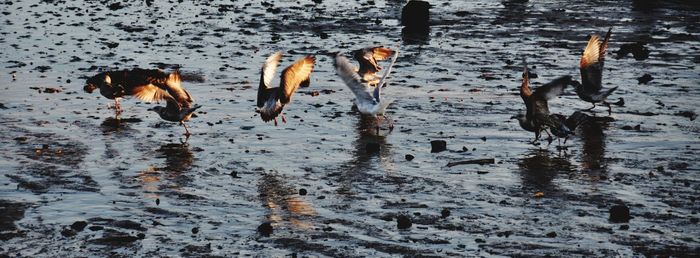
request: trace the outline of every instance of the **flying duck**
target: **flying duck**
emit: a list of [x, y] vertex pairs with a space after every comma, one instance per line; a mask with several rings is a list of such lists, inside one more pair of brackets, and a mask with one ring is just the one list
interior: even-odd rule
[[[387, 107], [393, 100], [386, 99], [382, 97], [382, 88], [386, 81], [398, 56], [398, 51], [395, 51], [390, 64], [377, 84], [373, 86], [368, 82], [364, 80], [360, 76], [347, 58], [341, 55], [336, 55], [335, 63], [336, 72], [356, 97], [354, 102], [361, 114], [368, 115], [375, 117], [377, 122], [376, 127], [378, 133], [380, 127], [381, 119], [385, 117], [384, 114]], [[393, 124], [390, 123], [390, 128], [393, 128]]]
[[[613, 93], [618, 87], [614, 87], [606, 90], [602, 89], [602, 76], [604, 64], [604, 60], [608, 46], [612, 28], [611, 27], [601, 43], [598, 35], [592, 35], [589, 40], [581, 58], [580, 63], [581, 83], [574, 83], [575, 91], [581, 100], [594, 104], [588, 111], [596, 107], [596, 103], [601, 103], [608, 107], [608, 113], [611, 114], [611, 103], [606, 102], [607, 97]], [[621, 97], [620, 100], [613, 104], [620, 105], [624, 105], [624, 101]]]
[[384, 47], [368, 47], [353, 51], [353, 56], [359, 63], [359, 67], [357, 72], [360, 76], [364, 82], [368, 82], [372, 86], [376, 86], [380, 79], [376, 74], [376, 73], [382, 69], [377, 62], [378, 61], [386, 60], [394, 54], [394, 52], [392, 49]]
[[185, 135], [187, 138], [191, 135], [185, 123], [190, 119], [194, 111], [201, 107], [200, 105], [193, 105], [194, 101], [189, 92], [184, 89], [181, 84], [181, 79], [178, 72], [171, 73], [171, 77], [167, 84], [157, 85], [160, 87], [148, 87], [141, 90], [134, 94], [136, 97], [148, 102], [166, 100], [166, 107], [158, 106], [148, 109], [157, 113], [163, 120], [174, 122], [179, 122], [185, 129]]
[[154, 100], [149, 94], [157, 91], [157, 89], [163, 88], [167, 88], [169, 83], [175, 83], [175, 79], [179, 84], [180, 76], [175, 72], [169, 74], [157, 69], [146, 69], [136, 68], [129, 70], [109, 71], [100, 73], [87, 79], [86, 85], [83, 88], [86, 93], [91, 93], [96, 89], [100, 90], [101, 95], [109, 99], [113, 99], [115, 103], [115, 114], [118, 116], [121, 112], [120, 99], [127, 96], [134, 96], [142, 100], [147, 101]]
[[[310, 75], [313, 69], [315, 62], [315, 57], [312, 55], [305, 56], [283, 70], [281, 76], [280, 87], [270, 88], [274, 75], [282, 57], [282, 52], [276, 52], [268, 57], [262, 67], [260, 81], [257, 98], [257, 107], [261, 117], [265, 123], [273, 119], [276, 127], [278, 125], [276, 117], [282, 112], [284, 106], [290, 102], [294, 93], [300, 87], [308, 87], [310, 83]], [[286, 118], [282, 115], [282, 121], [286, 124]]]

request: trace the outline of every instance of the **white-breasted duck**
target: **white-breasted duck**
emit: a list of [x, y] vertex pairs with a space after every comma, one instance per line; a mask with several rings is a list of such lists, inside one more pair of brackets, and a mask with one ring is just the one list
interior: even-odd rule
[[[261, 74], [257, 98], [257, 107], [261, 117], [264, 122], [274, 120], [275, 126], [278, 126], [277, 117], [291, 100], [293, 95], [299, 87], [308, 87], [310, 84], [310, 75], [315, 64], [315, 57], [312, 55], [305, 56], [283, 70], [281, 74], [279, 87], [271, 88], [270, 86], [274, 77], [277, 68], [281, 60], [282, 56], [282, 52], [276, 52], [267, 58], [261, 69]], [[286, 118], [282, 115], [282, 121], [286, 124]]]

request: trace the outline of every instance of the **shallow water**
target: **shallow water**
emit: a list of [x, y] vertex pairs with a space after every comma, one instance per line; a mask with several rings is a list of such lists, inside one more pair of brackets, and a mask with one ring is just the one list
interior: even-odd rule
[[[53, 257], [81, 252], [87, 256], [245, 256], [496, 256], [568, 256], [699, 255], [700, 249], [698, 160], [700, 129], [693, 115], [700, 112], [700, 40], [698, 7], [673, 4], [652, 7], [617, 1], [520, 3], [516, 1], [432, 1], [431, 28], [427, 35], [402, 34], [399, 19], [403, 1], [278, 1], [262, 4], [257, 1], [184, 1], [177, 3], [132, 1], [111, 7], [97, 1], [3, 1], [0, 47], [1, 131], [0, 222], [0, 254], [15, 257]], [[580, 131], [559, 150], [556, 144], [530, 145], [532, 134], [522, 130], [511, 116], [525, 109], [517, 94], [523, 55], [539, 77], [533, 80], [535, 87], [567, 73], [578, 77], [578, 59], [591, 33], [604, 34], [608, 27], [614, 27], [604, 75], [604, 87], [619, 87], [611, 98], [624, 97], [626, 106], [614, 108], [610, 120], [604, 107], [593, 110], [602, 121]], [[136, 68], [180, 69], [188, 80], [184, 84], [203, 109], [188, 123], [194, 135], [182, 145], [182, 128], [146, 110], [154, 105], [131, 99], [123, 101], [123, 119], [117, 123], [105, 97], [82, 92], [84, 79], [104, 69]], [[386, 94], [395, 101], [388, 110], [397, 128], [375, 134], [351, 107], [352, 95], [335, 75], [329, 54], [371, 45], [400, 46], [401, 52]], [[254, 111], [259, 68], [270, 52], [286, 51], [283, 67], [305, 54], [318, 55], [310, 88], [301, 89], [285, 109], [288, 122], [277, 127], [263, 123]], [[590, 107], [570, 91], [550, 103], [551, 111], [566, 114]], [[622, 44], [644, 41], [650, 52], [648, 59], [615, 58]], [[608, 210], [617, 203], [629, 206], [632, 218], [628, 223], [610, 223]], [[450, 161], [495, 158], [495, 164], [446, 167]], [[431, 153], [430, 140], [446, 140], [448, 151]], [[397, 218], [407, 216], [413, 223], [409, 229], [397, 229]], [[637, 78], [647, 73], [655, 78], [647, 84], [638, 84]], [[381, 146], [378, 152], [367, 151], [367, 143]]]

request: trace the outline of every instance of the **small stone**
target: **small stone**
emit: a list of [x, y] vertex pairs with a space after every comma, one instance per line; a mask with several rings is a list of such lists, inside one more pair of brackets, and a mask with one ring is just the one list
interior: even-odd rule
[[72, 229], [76, 231], [81, 231], [87, 226], [87, 222], [83, 221], [76, 221], [70, 226], [71, 228]]
[[434, 140], [430, 142], [431, 144], [431, 153], [438, 153], [446, 150], [446, 141], [442, 140]]
[[199, 228], [198, 227], [194, 227], [194, 229], [193, 227], [191, 231], [192, 233], [193, 234], [197, 234], [199, 232]]
[[631, 219], [630, 212], [629, 208], [625, 205], [623, 204], [619, 204], [621, 205], [616, 205], [610, 208], [609, 211], [610, 215], [609, 216], [609, 221], [613, 222], [614, 223], [625, 223], [629, 221]]
[[638, 78], [637, 77], [638, 83], [639, 84], [646, 84], [654, 79], [650, 74], [644, 74], [644, 75]]
[[156, 202], [155, 200], [157, 207], [160, 203], [160, 199], [158, 198], [157, 197]]
[[550, 232], [546, 234], [547, 237], [552, 238], [556, 237], [557, 235], [557, 233], [555, 232]]
[[402, 214], [397, 216], [397, 228], [400, 229], [407, 229], [411, 227], [412, 226], [412, 222], [410, 217], [406, 215]]
[[629, 229], [629, 225], [625, 224], [623, 225], [622, 225], [618, 228], [621, 230], [627, 230]]
[[405, 157], [405, 158], [407, 161], [411, 161], [415, 158], [414, 156], [410, 154], [406, 154]]
[[451, 214], [451, 213], [450, 209], [447, 208], [443, 208], [441, 212], [441, 214], [442, 218], [446, 218], [450, 216]]
[[307, 190], [303, 188], [299, 189], [299, 195], [300, 195], [304, 196], [307, 195]]
[[258, 233], [263, 236], [268, 237], [273, 233], [273, 228], [270, 222], [264, 222], [266, 223], [262, 223], [257, 229]]

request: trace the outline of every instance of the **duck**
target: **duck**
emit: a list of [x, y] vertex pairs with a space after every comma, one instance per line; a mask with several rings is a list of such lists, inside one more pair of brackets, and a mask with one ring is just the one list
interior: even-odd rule
[[382, 61], [387, 59], [394, 55], [394, 51], [389, 48], [381, 46], [375, 47], [366, 47], [352, 52], [354, 59], [358, 61], [359, 65], [357, 72], [364, 82], [368, 82], [372, 86], [376, 86], [380, 79], [376, 74], [382, 69], [379, 65], [377, 61]]
[[557, 132], [555, 136], [567, 137], [572, 131], [563, 123], [558, 115], [550, 114], [548, 105], [548, 101], [562, 94], [567, 86], [572, 84], [572, 76], [562, 76], [546, 84], [539, 87], [533, 91], [529, 86], [529, 77], [527, 63], [523, 60], [524, 64], [523, 79], [520, 88], [520, 96], [526, 106], [526, 114], [517, 114], [510, 119], [517, 119], [521, 128], [530, 132], [534, 132], [535, 137], [531, 143], [536, 144], [540, 137], [542, 131], [546, 132], [549, 136], [548, 140], [550, 144], [553, 139], [549, 131]]
[[169, 80], [164, 84], [156, 84], [158, 87], [145, 87], [138, 90], [133, 96], [148, 102], [154, 102], [166, 101], [166, 106], [156, 106], [147, 110], [156, 112], [161, 119], [172, 122], [177, 122], [185, 128], [185, 135], [188, 139], [191, 134], [185, 122], [189, 120], [193, 115], [194, 112], [202, 106], [200, 105], [195, 105], [192, 96], [186, 89], [182, 87], [180, 75], [178, 71], [171, 73]]
[[87, 79], [86, 83], [83, 90], [89, 94], [98, 89], [105, 98], [114, 100], [115, 116], [119, 116], [122, 112], [120, 100], [128, 96], [134, 96], [144, 101], [149, 101], [155, 99], [152, 95], [162, 88], [168, 88], [167, 84], [179, 83], [180, 77], [179, 72], [166, 73], [158, 69], [147, 69], [136, 68], [128, 70], [122, 70], [102, 72]]
[[587, 110], [591, 110], [596, 107], [596, 103], [600, 103], [608, 107], [608, 116], [612, 111], [611, 104], [619, 105], [620, 106], [624, 105], [624, 99], [620, 98], [616, 103], [609, 103], [605, 100], [618, 88], [618, 86], [608, 89], [602, 89], [602, 76], [605, 57], [612, 30], [611, 27], [601, 43], [598, 35], [591, 35], [587, 45], [581, 57], [579, 64], [581, 76], [581, 83], [575, 82], [574, 89], [579, 98], [587, 102], [592, 103], [592, 107]]
[[[290, 103], [293, 95], [299, 87], [310, 87], [310, 76], [313, 70], [316, 60], [314, 55], [308, 55], [299, 59], [282, 71], [280, 78], [280, 86], [273, 88], [270, 87], [276, 71], [283, 55], [280, 51], [270, 55], [264, 63], [261, 69], [261, 74], [257, 98], [257, 111], [264, 122], [274, 121], [275, 126], [278, 126], [277, 118], [281, 113], [285, 105]], [[282, 121], [286, 124], [286, 117], [282, 115]]]
[[[365, 80], [356, 72], [354, 67], [347, 58], [340, 54], [336, 54], [334, 65], [338, 76], [342, 79], [345, 84], [353, 93], [356, 97], [354, 103], [361, 114], [370, 116], [375, 118], [377, 134], [379, 133], [381, 121], [385, 116], [386, 109], [394, 100], [383, 98], [382, 93], [382, 88], [385, 84], [400, 51], [396, 50], [390, 64], [380, 79], [376, 86], [372, 86], [371, 82]], [[393, 130], [393, 122], [390, 120], [389, 128]]]

